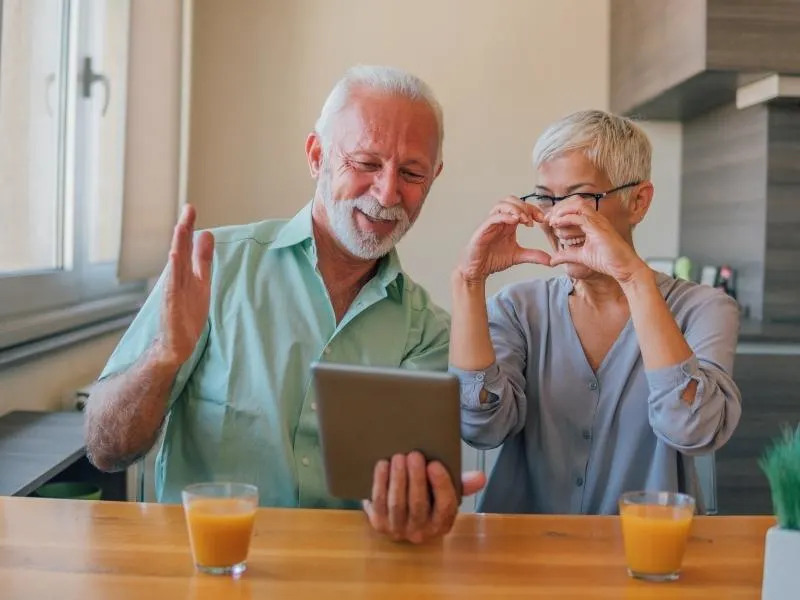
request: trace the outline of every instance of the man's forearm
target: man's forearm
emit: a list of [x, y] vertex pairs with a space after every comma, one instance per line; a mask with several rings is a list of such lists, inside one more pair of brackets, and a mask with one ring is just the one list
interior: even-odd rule
[[126, 371], [97, 384], [92, 389], [86, 409], [86, 437], [87, 453], [90, 460], [98, 469], [105, 471], [123, 470], [149, 451], [155, 442], [165, 415], [171, 387], [180, 366], [166, 359], [153, 347]]

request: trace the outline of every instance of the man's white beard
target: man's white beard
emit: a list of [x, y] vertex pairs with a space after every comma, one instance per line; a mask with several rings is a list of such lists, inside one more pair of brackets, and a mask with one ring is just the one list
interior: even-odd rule
[[[345, 249], [356, 257], [366, 260], [374, 260], [382, 257], [390, 252], [410, 228], [411, 224], [409, 217], [401, 206], [383, 207], [373, 196], [364, 196], [354, 199], [333, 200], [330, 183], [331, 175], [324, 167], [320, 177], [320, 195], [334, 236]], [[397, 221], [392, 233], [384, 237], [379, 236], [374, 233], [360, 230], [356, 224], [354, 210], [357, 209], [372, 218]]]

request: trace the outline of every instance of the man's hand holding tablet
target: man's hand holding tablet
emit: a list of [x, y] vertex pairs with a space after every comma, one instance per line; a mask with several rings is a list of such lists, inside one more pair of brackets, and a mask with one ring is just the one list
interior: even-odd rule
[[460, 403], [458, 380], [451, 374], [325, 363], [315, 363], [312, 368], [327, 486], [333, 496], [352, 499], [364, 499], [363, 506], [373, 528], [395, 540], [421, 543], [448, 533], [456, 518], [462, 497], [474, 494], [484, 487], [486, 479], [482, 472], [461, 473]]
[[[419, 543], [448, 534], [455, 520], [460, 502], [450, 475], [439, 461], [427, 462], [421, 452], [415, 451], [407, 455], [397, 454], [389, 461], [381, 459], [375, 467], [371, 500], [364, 500], [364, 509], [374, 529], [391, 537], [395, 540]], [[481, 471], [463, 473], [462, 478], [462, 495], [467, 496], [477, 493], [485, 485], [486, 477]]]

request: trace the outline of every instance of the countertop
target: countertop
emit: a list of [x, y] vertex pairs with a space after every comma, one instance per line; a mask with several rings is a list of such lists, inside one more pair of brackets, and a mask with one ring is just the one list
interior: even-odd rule
[[739, 342], [758, 343], [796, 343], [800, 344], [800, 322], [796, 323], [779, 323], [765, 322], [748, 319], [743, 319], [740, 325]]

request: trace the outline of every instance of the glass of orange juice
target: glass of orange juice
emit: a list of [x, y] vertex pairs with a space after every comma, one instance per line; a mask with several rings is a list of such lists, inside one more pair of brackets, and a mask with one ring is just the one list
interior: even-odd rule
[[238, 575], [246, 571], [246, 564], [258, 502], [258, 491], [255, 486], [242, 483], [220, 482], [222, 483], [200, 483], [187, 486], [182, 492], [183, 504], [188, 528], [193, 559], [197, 570], [205, 573], [217, 575]]
[[637, 491], [624, 493], [619, 500], [620, 517], [625, 554], [629, 575], [635, 578], [651, 581], [670, 581], [678, 579], [695, 509], [695, 499], [689, 495], [678, 493]]

